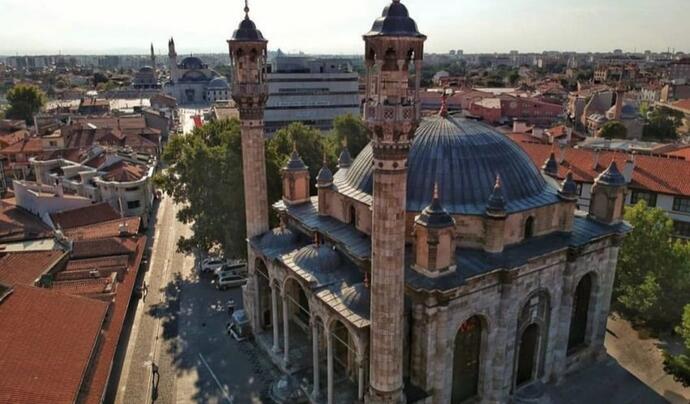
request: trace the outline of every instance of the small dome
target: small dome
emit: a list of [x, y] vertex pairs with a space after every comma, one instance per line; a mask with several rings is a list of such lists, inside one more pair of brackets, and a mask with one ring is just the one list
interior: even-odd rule
[[553, 151], [542, 167], [542, 171], [546, 174], [553, 177], [557, 175], [558, 173], [558, 163], [555, 157], [555, 153]]
[[455, 224], [454, 220], [441, 205], [438, 193], [438, 184], [436, 184], [434, 190], [433, 198], [431, 204], [423, 210], [421, 214], [417, 218], [415, 222], [426, 227], [433, 228], [442, 228], [451, 227]]
[[365, 318], [369, 318], [370, 308], [370, 289], [363, 283], [357, 283], [355, 285], [342, 289], [341, 298], [342, 303], [355, 313]]
[[301, 268], [312, 273], [319, 273], [323, 274], [339, 267], [342, 261], [338, 253], [330, 246], [325, 245], [310, 245], [299, 250], [293, 257], [293, 261]]
[[615, 161], [612, 161], [608, 168], [595, 179], [595, 184], [600, 184], [615, 187], [625, 186], [627, 182], [626, 181], [624, 176], [620, 172]]
[[280, 227], [271, 230], [261, 236], [260, 244], [263, 249], [268, 249], [283, 250], [292, 247], [298, 239], [297, 235], [290, 230], [284, 227]]
[[263, 36], [261, 32], [256, 27], [255, 23], [246, 15], [239, 25], [238, 29], [234, 31], [233, 35], [231, 40], [236, 41], [255, 41], [264, 42], [266, 41]]
[[344, 169], [349, 168], [352, 164], [352, 158], [349, 151], [347, 147], [345, 147], [341, 153], [338, 160], [338, 168], [340, 169]]
[[141, 73], [153, 72], [153, 68], [150, 66], [145, 66], [139, 69], [140, 74]]
[[324, 164], [322, 168], [320, 170], [317, 176], [317, 186], [330, 186], [333, 182], [333, 175], [330, 169]]
[[569, 200], [577, 200], [577, 185], [573, 178], [572, 172], [568, 172], [565, 179], [562, 183], [559, 191], [559, 195], [564, 199]]
[[197, 57], [187, 57], [182, 60], [181, 65], [183, 69], [190, 70], [200, 70], [204, 68], [204, 64], [203, 64], [202, 60]]
[[304, 163], [299, 154], [295, 148], [292, 153], [291, 158], [283, 169], [287, 171], [301, 171], [309, 169]]
[[225, 90], [229, 89], [229, 85], [227, 80], [223, 77], [216, 77], [210, 81], [207, 88], [212, 90], [215, 89]]
[[407, 8], [398, 0], [394, 0], [391, 4], [384, 8], [382, 16], [375, 21], [370, 32], [364, 35], [365, 37], [386, 36], [413, 37], [426, 38], [418, 30], [416, 22], [410, 17]]
[[503, 194], [502, 185], [500, 177], [496, 177], [496, 183], [494, 186], [492, 194], [490, 196], [486, 211], [489, 216], [505, 216], [506, 210], [506, 203], [505, 198]]

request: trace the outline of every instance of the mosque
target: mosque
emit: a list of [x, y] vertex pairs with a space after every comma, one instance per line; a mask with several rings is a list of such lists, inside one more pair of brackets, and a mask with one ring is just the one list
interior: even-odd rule
[[198, 57], [190, 56], [183, 59], [178, 64], [174, 39], [170, 38], [168, 45], [168, 57], [170, 73], [170, 80], [164, 85], [164, 90], [167, 94], [176, 98], [179, 104], [183, 105], [188, 104], [210, 104], [216, 101], [225, 101], [229, 100], [229, 86], [228, 81], [217, 72], [213, 70]]
[[278, 366], [297, 381], [292, 387], [316, 402], [333, 403], [506, 403], [562, 382], [570, 373], [605, 358], [604, 339], [617, 259], [622, 239], [630, 229], [622, 217], [627, 184], [614, 162], [595, 181], [590, 212], [576, 211], [577, 187], [570, 174], [561, 184], [546, 176], [514, 142], [483, 123], [451, 116], [444, 105], [436, 116], [420, 118], [420, 76], [426, 39], [400, 0], [392, 0], [365, 36], [366, 93], [364, 119], [372, 141], [355, 159], [344, 148], [335, 169], [323, 165], [316, 179], [317, 190], [312, 194], [309, 172], [296, 149], [282, 170], [283, 198], [271, 206], [280, 218], [280, 227], [269, 229], [263, 117], [268, 94], [265, 78], [267, 41], [249, 17], [249, 9], [229, 43], [233, 72], [232, 96], [240, 110], [250, 280], [243, 291], [245, 307], [258, 343]]

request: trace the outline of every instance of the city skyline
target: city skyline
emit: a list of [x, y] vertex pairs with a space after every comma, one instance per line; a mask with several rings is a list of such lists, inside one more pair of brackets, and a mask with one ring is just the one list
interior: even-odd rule
[[[587, 52], [609, 52], [617, 48], [629, 52], [650, 50], [656, 52], [689, 50], [690, 27], [683, 21], [684, 12], [669, 13], [668, 9], [682, 11], [683, 0], [661, 0], [653, 4], [632, 0], [623, 8], [613, 0], [600, 1], [586, 0], [573, 4], [564, 0], [529, 0], [516, 4], [508, 0], [468, 1], [459, 5], [451, 0], [436, 0], [433, 8], [421, 0], [403, 1], [415, 16], [420, 30], [429, 36], [427, 51], [431, 53], [445, 53], [453, 49], [461, 49], [468, 53], [500, 53], [516, 50], [525, 53], [552, 50]], [[211, 1], [198, 8], [167, 9], [157, 2], [136, 3], [132, 0], [121, 0], [117, 9], [108, 10], [109, 19], [91, 18], [93, 7], [84, 0], [69, 0], [58, 3], [38, 1], [0, 0], [0, 7], [6, 16], [6, 25], [0, 36], [0, 55], [81, 54], [147, 54], [151, 41], [159, 55], [167, 53], [167, 38], [175, 36], [179, 54], [198, 53], [226, 53], [225, 40], [230, 37], [242, 15], [243, 1]], [[331, 3], [314, 0], [298, 0], [287, 3], [273, 0], [250, 1], [251, 15], [270, 42], [270, 49], [293, 53], [301, 51], [310, 54], [361, 54], [361, 35], [368, 30], [372, 13], [379, 14], [386, 3], [361, 0]]]

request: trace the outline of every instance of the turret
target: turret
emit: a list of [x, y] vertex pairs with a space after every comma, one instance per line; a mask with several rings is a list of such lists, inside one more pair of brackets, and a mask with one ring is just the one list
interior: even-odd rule
[[438, 184], [435, 185], [432, 202], [422, 213], [415, 218], [414, 232], [415, 236], [415, 270], [432, 277], [444, 275], [455, 270], [455, 245], [454, 241], [455, 227], [455, 220], [440, 204]]
[[561, 230], [567, 232], [571, 232], [572, 230], [575, 212], [577, 206], [578, 196], [578, 188], [576, 183], [573, 178], [573, 173], [569, 171], [564, 179], [558, 192], [558, 195], [562, 202], [561, 217], [560, 224], [561, 222]]
[[615, 224], [620, 223], [623, 219], [623, 211], [627, 186], [626, 180], [619, 170], [615, 161], [612, 161], [608, 168], [596, 178], [591, 193], [592, 193], [589, 211], [589, 216], [594, 219], [607, 224]]
[[555, 152], [551, 152], [549, 158], [547, 159], [542, 167], [542, 172], [547, 175], [554, 178], [557, 177], [559, 165], [556, 159]]
[[329, 216], [328, 207], [328, 203], [329, 191], [333, 184], [333, 175], [331, 171], [327, 165], [326, 157], [324, 156], [323, 164], [317, 176], [318, 203], [318, 211], [319, 215], [325, 216]]
[[168, 56], [170, 72], [170, 78], [172, 82], [176, 82], [179, 78], [177, 60], [177, 55], [175, 47], [174, 39], [171, 37], [168, 44]]
[[[283, 200], [287, 205], [296, 205], [310, 201], [310, 175], [307, 167], [301, 158], [295, 147], [288, 163], [282, 168]], [[331, 176], [331, 185], [332, 183], [332, 174]]]
[[495, 184], [487, 205], [486, 212], [485, 227], [486, 233], [484, 247], [485, 251], [491, 253], [500, 253], [503, 251], [505, 242], [505, 229], [507, 213], [506, 208], [506, 201], [504, 195], [500, 176], [497, 176]]

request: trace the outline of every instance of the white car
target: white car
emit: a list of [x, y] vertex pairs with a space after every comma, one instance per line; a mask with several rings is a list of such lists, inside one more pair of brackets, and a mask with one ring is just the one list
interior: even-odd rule
[[221, 268], [226, 264], [226, 260], [219, 258], [207, 258], [202, 261], [201, 267], [201, 271], [204, 272], [214, 272], [216, 269]]
[[247, 271], [245, 264], [237, 264], [231, 265], [227, 264], [213, 270], [214, 277], [218, 277], [225, 274], [229, 274], [246, 275]]
[[216, 288], [219, 290], [225, 290], [229, 288], [241, 286], [247, 283], [247, 278], [234, 273], [227, 273], [229, 274], [224, 274], [220, 276], [215, 281]]

